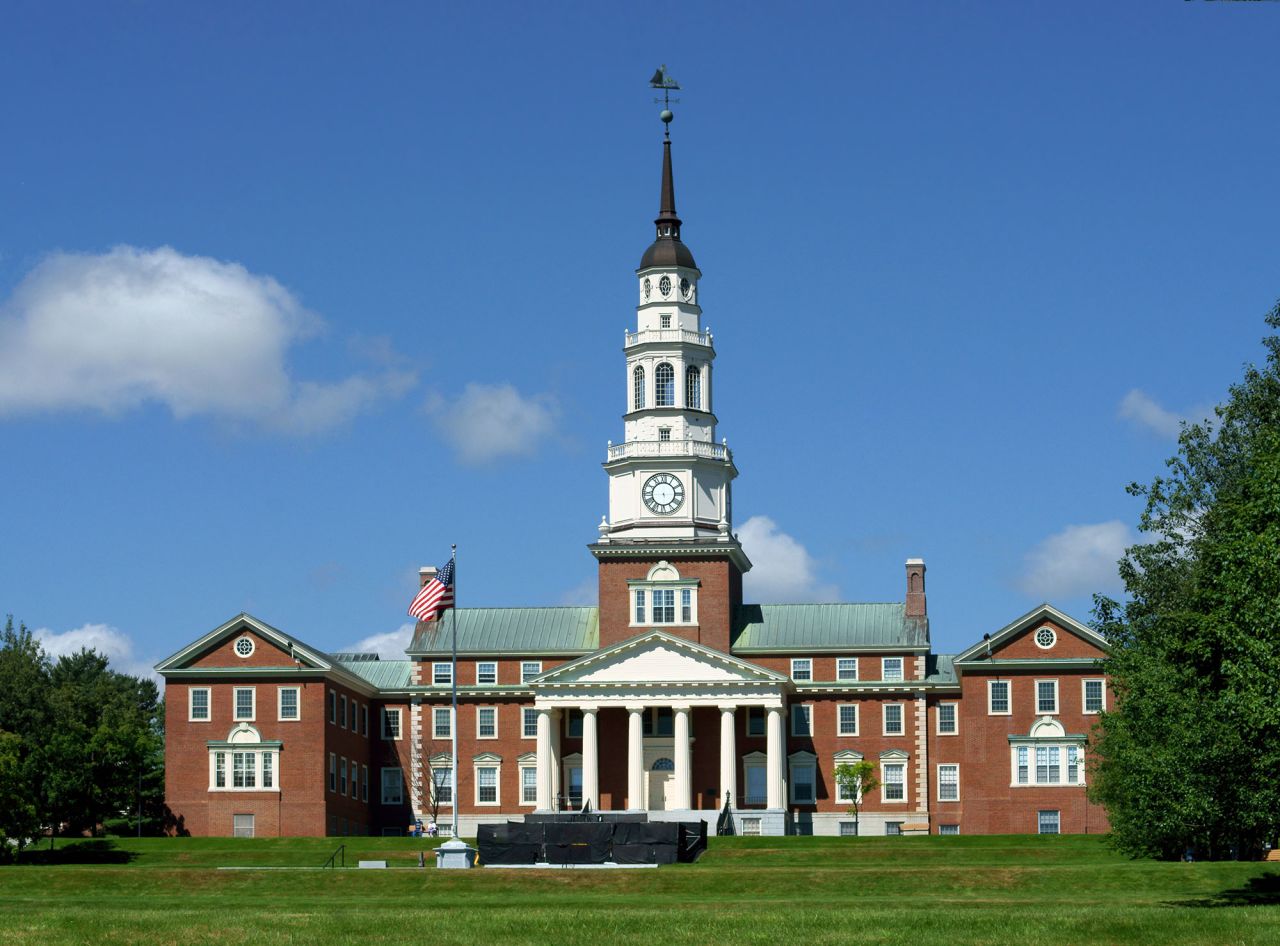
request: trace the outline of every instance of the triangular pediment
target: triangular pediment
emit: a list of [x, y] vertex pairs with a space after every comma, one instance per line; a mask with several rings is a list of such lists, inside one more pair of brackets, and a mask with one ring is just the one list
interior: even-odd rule
[[697, 683], [720, 684], [783, 684], [788, 679], [785, 675], [661, 631], [652, 631], [608, 647], [543, 674], [535, 683], [536, 687], [569, 685], [580, 686], [615, 686], [619, 684], [684, 684]]
[[[241, 613], [157, 664], [156, 669], [161, 674], [193, 669], [234, 671], [252, 667], [256, 669], [275, 666], [291, 669], [332, 670], [333, 664], [325, 655], [284, 632], [246, 613]], [[250, 638], [253, 648], [249, 658], [240, 659], [232, 654], [228, 644], [242, 637]]]
[[[1105, 638], [1092, 629], [1050, 605], [1046, 603], [1033, 609], [999, 630], [973, 645], [954, 658], [955, 663], [977, 662], [999, 654], [1013, 642], [1037, 628], [1046, 624], [1073, 636], [1097, 649], [1102, 655], [1109, 651], [1109, 644]], [[1048, 651], [1035, 655], [1050, 660], [1052, 656]]]

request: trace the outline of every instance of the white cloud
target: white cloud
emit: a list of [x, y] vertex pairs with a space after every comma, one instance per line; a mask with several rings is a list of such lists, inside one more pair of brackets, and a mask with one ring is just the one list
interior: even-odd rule
[[744, 595], [751, 603], [799, 603], [837, 600], [840, 595], [836, 586], [820, 582], [817, 576], [817, 564], [807, 550], [795, 538], [778, 530], [776, 523], [768, 516], [753, 516], [739, 528], [738, 537], [754, 566], [744, 577]]
[[339, 652], [376, 653], [384, 659], [405, 659], [405, 650], [410, 644], [415, 627], [414, 622], [406, 622], [394, 631], [368, 636], [348, 646], [341, 648]]
[[297, 433], [311, 433], [345, 422], [380, 399], [402, 395], [415, 381], [410, 373], [390, 368], [375, 376], [355, 375], [334, 383], [293, 379], [284, 361], [291, 346], [321, 331], [323, 323], [272, 277], [252, 274], [240, 264], [181, 254], [168, 246], [151, 250], [121, 246], [99, 255], [55, 253], [24, 277], [0, 311], [0, 415], [66, 410], [91, 410], [114, 416], [147, 403], [164, 404], [178, 419], [203, 415]]
[[1182, 421], [1194, 421], [1213, 416], [1212, 408], [1196, 407], [1182, 414], [1167, 410], [1143, 391], [1135, 388], [1129, 391], [1122, 400], [1118, 409], [1118, 416], [1167, 439], [1175, 439], [1180, 435]]
[[1136, 540], [1129, 527], [1119, 519], [1095, 524], [1071, 525], [1042, 541], [1026, 555], [1024, 571], [1018, 583], [1020, 588], [1028, 594], [1045, 600], [1095, 592], [1116, 592], [1121, 587], [1116, 566], [1125, 549]]
[[555, 401], [548, 395], [523, 396], [510, 384], [491, 385], [468, 383], [459, 397], [449, 400], [437, 394], [428, 399], [425, 409], [441, 433], [453, 448], [462, 462], [471, 465], [481, 465], [503, 457], [533, 454], [554, 430], [559, 411]]
[[129, 636], [115, 627], [104, 624], [86, 624], [78, 628], [59, 633], [46, 628], [35, 629], [32, 634], [52, 660], [56, 661], [61, 656], [73, 654], [83, 649], [90, 649], [108, 658], [110, 669], [131, 675], [159, 679], [153, 670], [154, 661], [139, 658], [135, 655], [133, 642]]
[[564, 592], [559, 599], [560, 606], [594, 606], [598, 604], [599, 582], [597, 577], [590, 577]]

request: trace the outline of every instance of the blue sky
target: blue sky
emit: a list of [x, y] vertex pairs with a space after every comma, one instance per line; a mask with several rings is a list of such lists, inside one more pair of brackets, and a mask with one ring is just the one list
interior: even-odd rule
[[935, 647], [953, 652], [1047, 599], [1083, 620], [1092, 590], [1117, 592], [1113, 566], [1141, 511], [1123, 485], [1160, 473], [1181, 417], [1203, 414], [1262, 352], [1263, 315], [1280, 294], [1276, 241], [1280, 6], [1269, 4], [1098, 3], [714, 4], [653, 2], [643, 8], [590, 4], [11, 4], [0, 39], [0, 446], [0, 607], [41, 630], [51, 651], [95, 643], [128, 669], [146, 666], [244, 609], [320, 647], [393, 646], [421, 564], [441, 562], [458, 542], [460, 604], [490, 606], [593, 602], [595, 525], [606, 510], [605, 442], [622, 438], [623, 329], [634, 324], [634, 273], [657, 210], [661, 128], [646, 80], [661, 62], [684, 87], [673, 130], [678, 205], [701, 270], [704, 319], [717, 336], [716, 412], [736, 459], [735, 524], [756, 566], [746, 586], [753, 600], [901, 600], [906, 557], [925, 557]]

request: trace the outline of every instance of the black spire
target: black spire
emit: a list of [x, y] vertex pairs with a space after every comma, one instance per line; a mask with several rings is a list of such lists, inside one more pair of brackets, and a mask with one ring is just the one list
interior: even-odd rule
[[676, 266], [696, 268], [692, 253], [680, 240], [681, 219], [676, 215], [670, 139], [668, 134], [663, 143], [663, 163], [659, 217], [655, 219], [656, 235], [654, 243], [645, 251], [639, 269], [657, 266]]

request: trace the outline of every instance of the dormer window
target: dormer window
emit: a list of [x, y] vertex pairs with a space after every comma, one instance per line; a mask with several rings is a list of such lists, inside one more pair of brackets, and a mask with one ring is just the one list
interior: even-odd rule
[[632, 626], [672, 626], [697, 624], [697, 591], [699, 583], [698, 579], [683, 579], [673, 565], [664, 561], [652, 567], [644, 580], [629, 580]]

